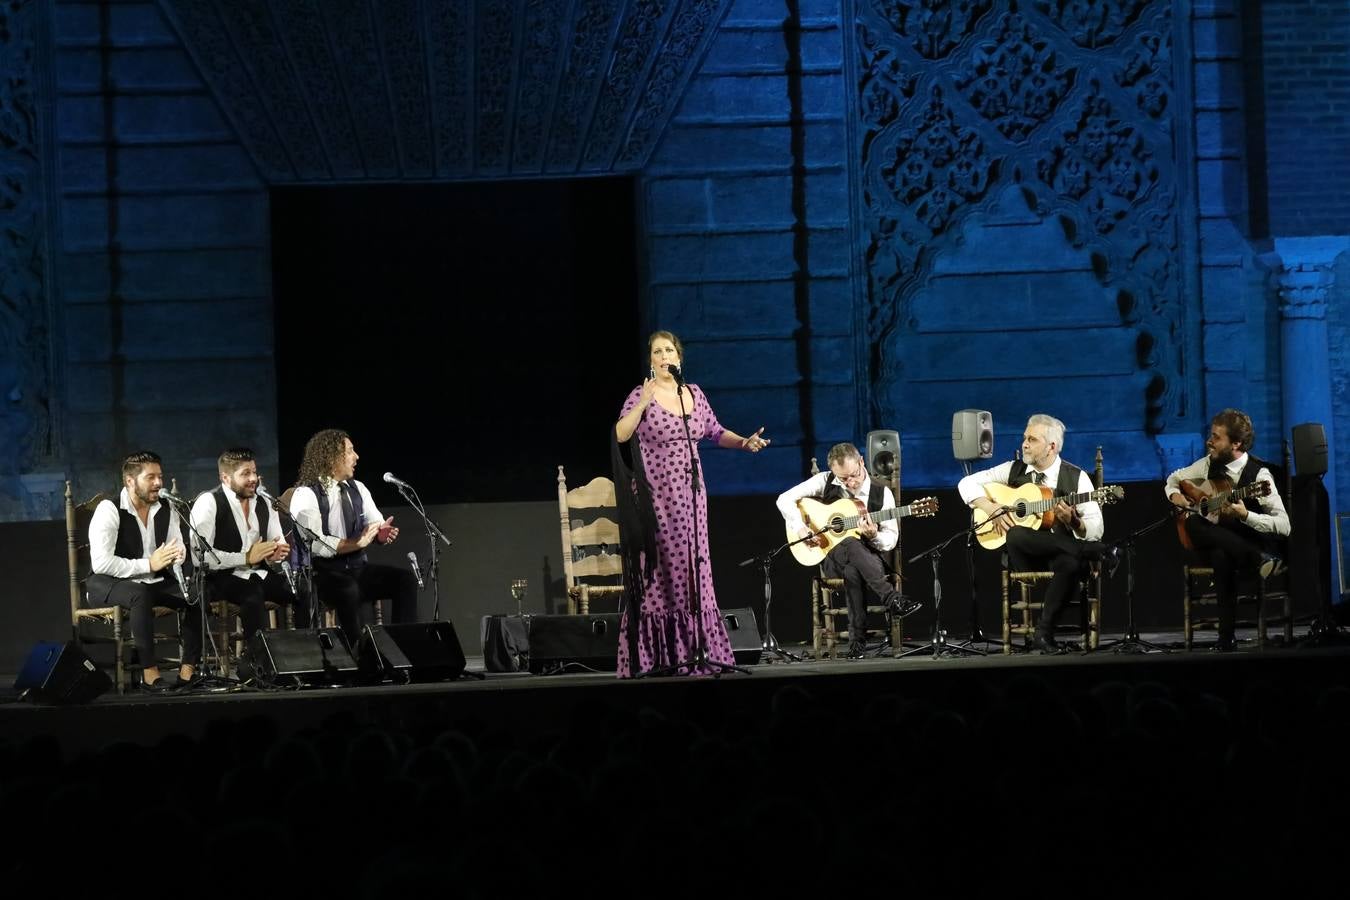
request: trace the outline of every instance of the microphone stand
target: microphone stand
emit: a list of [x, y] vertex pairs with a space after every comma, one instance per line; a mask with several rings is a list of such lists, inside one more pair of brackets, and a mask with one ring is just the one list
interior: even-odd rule
[[931, 649], [931, 658], [938, 659], [947, 654], [987, 655], [984, 651], [962, 644], [949, 644], [946, 640], [946, 632], [941, 623], [942, 589], [939, 570], [942, 551], [958, 538], [964, 535], [972, 535], [978, 530], [988, 525], [990, 521], [1008, 511], [1008, 507], [1002, 507], [985, 521], [975, 524], [956, 532], [938, 543], [916, 555], [906, 562], [911, 565], [922, 559], [929, 558], [933, 573], [933, 586], [935, 618], [932, 628], [932, 637], [928, 645], [922, 645], [901, 653], [897, 658], [904, 658]]
[[701, 491], [696, 446], [689, 428], [689, 416], [684, 407], [684, 379], [676, 376], [677, 391], [681, 412], [680, 418], [689, 452], [690, 466], [689, 470], [691, 491], [693, 500], [693, 544], [690, 550], [694, 555], [691, 585], [691, 597], [695, 623], [696, 645], [691, 659], [672, 665], [635, 674], [635, 678], [650, 677], [676, 674], [683, 670], [695, 675], [701, 669], [713, 669], [714, 678], [728, 672], [751, 673], [748, 669], [710, 659], [707, 654], [705, 630], [702, 617], [701, 575], [705, 561], [700, 553], [698, 525], [698, 495]]
[[202, 656], [196, 667], [203, 677], [193, 682], [193, 689], [207, 684], [236, 688], [243, 687], [237, 679], [232, 679], [217, 670], [213, 671], [205, 651], [208, 641], [218, 663], [220, 659], [220, 650], [209, 628], [209, 610], [205, 598], [206, 557], [220, 565], [220, 558], [191, 521], [191, 505], [180, 496], [161, 493], [161, 498], [167, 498], [178, 510], [180, 519], [187, 527], [196, 550], [192, 574], [187, 585], [181, 585], [187, 592], [185, 599], [189, 606], [196, 605], [200, 616], [203, 645]]
[[313, 544], [322, 538], [302, 524], [279, 499], [274, 498], [271, 503], [280, 513], [284, 513], [292, 524], [297, 536], [305, 545], [304, 562], [297, 574], [297, 578], [303, 581], [309, 602], [310, 621], [308, 626], [312, 629], [317, 629], [322, 620], [320, 613], [322, 606], [318, 598], [317, 584], [314, 578], [313, 561]]
[[812, 540], [827, 529], [823, 529], [794, 540], [788, 541], [767, 554], [749, 558], [738, 564], [741, 568], [757, 562], [760, 565], [764, 576], [764, 632], [762, 644], [762, 653], [773, 654], [784, 661], [801, 662], [801, 658], [781, 648], [771, 630], [770, 612], [771, 608], [772, 592], [771, 570], [774, 558], [784, 550], [799, 543]]
[[453, 544], [434, 523], [430, 518], [415, 491], [409, 485], [406, 490], [404, 485], [396, 482], [392, 482], [403, 498], [423, 520], [425, 526], [430, 547], [429, 575], [433, 586], [433, 606], [432, 621], [439, 621], [439, 586], [438, 573], [439, 561], [437, 540], [441, 541], [449, 548]]
[[1113, 547], [1124, 547], [1126, 564], [1126, 599], [1127, 621], [1125, 634], [1120, 638], [1099, 646], [1098, 651], [1109, 649], [1116, 653], [1142, 653], [1152, 650], [1163, 652], [1170, 652], [1168, 648], [1142, 639], [1136, 627], [1134, 615], [1135, 577], [1135, 543], [1139, 537], [1164, 525], [1175, 520], [1175, 514], [1170, 512], [1161, 518], [1145, 525], [1118, 541], [1107, 545]]

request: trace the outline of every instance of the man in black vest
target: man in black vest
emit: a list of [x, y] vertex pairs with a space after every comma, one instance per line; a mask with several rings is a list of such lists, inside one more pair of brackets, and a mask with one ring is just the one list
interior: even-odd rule
[[[93, 573], [86, 582], [86, 600], [91, 607], [120, 606], [129, 608], [132, 633], [142, 665], [142, 688], [156, 693], [173, 687], [160, 675], [155, 656], [153, 621], [153, 607], [187, 608], [181, 565], [186, 555], [178, 512], [160, 499], [163, 477], [160, 457], [153, 452], [143, 451], [127, 456], [122, 465], [123, 486], [117, 504], [105, 499], [96, 507], [89, 526], [89, 545]], [[200, 659], [202, 645], [201, 617], [194, 611], [180, 617], [182, 633], [183, 654], [179, 672], [179, 683], [190, 682]]]
[[1029, 418], [1024, 434], [1021, 458], [964, 477], [957, 486], [963, 502], [994, 517], [992, 527], [1005, 535], [1009, 566], [1014, 571], [1054, 571], [1054, 576], [1046, 588], [1043, 607], [1032, 646], [1043, 653], [1064, 652], [1053, 635], [1067, 601], [1077, 586], [1087, 562], [1101, 557], [1103, 548], [1099, 541], [1105, 528], [1099, 503], [1091, 500], [1073, 507], [1062, 501], [1054, 506], [1055, 525], [1049, 530], [1018, 527], [1005, 515], [996, 515], [1001, 509], [986, 493], [983, 486], [991, 482], [1016, 487], [1029, 483], [1049, 485], [1056, 496], [1090, 492], [1094, 489], [1089, 475], [1060, 456], [1066, 426], [1050, 415], [1036, 414]]
[[[895, 549], [899, 539], [898, 521], [893, 518], [879, 526], [865, 515], [859, 525], [859, 538], [847, 537], [835, 545], [822, 564], [823, 576], [844, 579], [850, 635], [848, 658], [859, 659], [865, 655], [864, 641], [867, 600], [869, 593], [878, 597], [895, 615], [904, 616], [918, 610], [920, 603], [902, 595], [888, 579], [886, 566], [881, 555]], [[779, 495], [776, 504], [790, 531], [803, 538], [811, 533], [802, 518], [797, 501], [808, 496], [829, 504], [845, 498], [863, 500], [868, 513], [896, 507], [895, 499], [887, 485], [872, 482], [858, 449], [852, 443], [840, 443], [831, 448], [827, 457], [829, 471], [817, 474]]]
[[1290, 520], [1267, 464], [1248, 452], [1255, 438], [1251, 418], [1241, 410], [1225, 409], [1213, 418], [1204, 458], [1171, 474], [1164, 489], [1171, 503], [1185, 510], [1193, 505], [1180, 490], [1181, 483], [1223, 480], [1240, 489], [1260, 480], [1268, 484], [1270, 494], [1222, 505], [1217, 524], [1197, 514], [1186, 517], [1185, 529], [1194, 547], [1214, 569], [1214, 582], [1219, 617], [1217, 651], [1226, 652], [1235, 649], [1236, 577], [1240, 571], [1254, 572], [1264, 579], [1282, 565], [1275, 553], [1278, 538], [1290, 535]]
[[386, 624], [417, 620], [417, 584], [412, 572], [399, 568], [367, 562], [366, 548], [373, 542], [392, 543], [399, 535], [391, 517], [383, 518], [365, 485], [353, 477], [358, 456], [347, 433], [329, 428], [312, 436], [306, 445], [297, 484], [290, 501], [290, 516], [320, 538], [311, 545], [316, 594], [320, 605], [334, 609], [349, 640], [355, 642], [364, 626], [374, 623], [374, 601], [387, 598], [392, 604], [385, 617]]
[[[215, 556], [194, 554], [194, 563], [207, 566], [207, 594], [212, 601], [224, 601], [238, 606], [246, 637], [250, 637], [267, 626], [265, 602], [287, 605], [293, 602], [294, 595], [283, 572], [269, 570], [268, 563], [279, 564], [288, 558], [290, 549], [283, 537], [279, 517], [265, 498], [258, 496], [259, 480], [255, 454], [248, 447], [225, 450], [218, 458], [218, 469], [221, 482], [217, 489], [201, 494], [193, 504], [191, 521], [198, 534], [215, 552]], [[301, 628], [308, 622], [305, 612], [298, 603], [294, 613]]]

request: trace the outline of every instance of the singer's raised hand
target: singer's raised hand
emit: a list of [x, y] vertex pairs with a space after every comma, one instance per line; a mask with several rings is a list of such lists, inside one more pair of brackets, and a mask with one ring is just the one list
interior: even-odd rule
[[151, 572], [158, 572], [175, 563], [180, 562], [184, 559], [186, 554], [185, 549], [181, 543], [174, 541], [161, 544], [151, 555], [149, 559]]
[[278, 539], [274, 540], [275, 548], [273, 554], [269, 557], [269, 561], [274, 562], [279, 562], [288, 557], [291, 549], [284, 539]]
[[356, 542], [359, 548], [363, 549], [369, 546], [376, 538], [384, 523], [376, 522], [366, 526], [361, 535]]
[[249, 565], [254, 565], [265, 560], [273, 557], [277, 546], [276, 542], [271, 540], [264, 541], [260, 540], [252, 545], [248, 550], [246, 558]]
[[377, 539], [380, 543], [387, 544], [392, 544], [398, 535], [399, 529], [392, 525], [393, 517], [389, 516], [381, 525], [377, 534]]

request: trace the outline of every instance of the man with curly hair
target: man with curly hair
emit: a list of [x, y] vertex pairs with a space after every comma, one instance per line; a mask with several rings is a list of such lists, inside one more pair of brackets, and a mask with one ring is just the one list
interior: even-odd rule
[[353, 477], [359, 457], [348, 434], [338, 429], [327, 429], [314, 434], [306, 444], [297, 483], [290, 501], [290, 516], [319, 538], [311, 546], [316, 597], [323, 606], [334, 609], [349, 641], [356, 642], [363, 626], [374, 623], [374, 601], [388, 598], [392, 604], [384, 621], [393, 623], [415, 621], [417, 614], [417, 586], [414, 576], [405, 569], [368, 562], [366, 550], [372, 542], [391, 544], [399, 535], [391, 517], [383, 517], [366, 486]]

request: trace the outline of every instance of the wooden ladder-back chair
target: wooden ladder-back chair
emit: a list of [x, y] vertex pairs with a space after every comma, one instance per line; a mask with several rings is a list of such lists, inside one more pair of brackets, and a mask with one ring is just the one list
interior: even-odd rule
[[[1239, 572], [1235, 612], [1240, 616], [1250, 609], [1250, 618], [1237, 618], [1236, 627], [1255, 628], [1258, 649], [1265, 649], [1271, 626], [1281, 626], [1285, 646], [1292, 644], [1294, 620], [1288, 574], [1287, 570], [1266, 580], [1254, 572]], [[1199, 565], [1189, 562], [1183, 566], [1183, 645], [1186, 650], [1192, 650], [1196, 630], [1218, 627], [1217, 596], [1214, 590], [1214, 568], [1202, 561]], [[1292, 506], [1292, 472], [1289, 444], [1285, 442], [1282, 449], [1282, 472], [1270, 463], [1271, 474], [1280, 490], [1287, 510]], [[1283, 539], [1278, 555], [1285, 561], [1289, 560], [1288, 539]], [[1273, 618], [1267, 615], [1267, 604], [1274, 604], [1281, 614]]]
[[[1035, 633], [1044, 602], [1032, 599], [1032, 591], [1036, 586], [1048, 584], [1055, 574], [1050, 571], [1012, 571], [1005, 551], [1002, 575], [1002, 641], [1004, 654], [1012, 653], [1012, 635], [1020, 635], [1025, 640]], [[1100, 642], [1103, 583], [1102, 568], [1100, 562], [1092, 562], [1084, 576], [1077, 596], [1069, 598], [1068, 605], [1078, 607], [1080, 614], [1077, 629], [1084, 650], [1095, 650]], [[1097, 446], [1092, 480], [1094, 489], [1104, 487], [1104, 472], [1102, 446]], [[1058, 631], [1075, 631], [1073, 625], [1060, 625]], [[1013, 599], [1012, 588], [1017, 587], [1017, 597]], [[1013, 612], [1018, 614], [1017, 621], [1013, 620]]]
[[[83, 647], [92, 644], [111, 644], [113, 651], [114, 680], [118, 694], [125, 693], [128, 668], [138, 671], [144, 666], [147, 654], [154, 661], [155, 648], [137, 648], [138, 664], [133, 667], [127, 665], [125, 652], [135, 646], [129, 635], [124, 635], [124, 623], [128, 612], [119, 606], [91, 607], [87, 605], [86, 581], [91, 573], [89, 526], [95, 510], [104, 499], [116, 502], [115, 497], [99, 493], [79, 504], [75, 504], [72, 483], [66, 480], [64, 493], [68, 572], [68, 585], [73, 639]], [[177, 610], [157, 606], [152, 609], [156, 620], [171, 617], [177, 622]], [[110, 636], [87, 633], [84, 625], [101, 624], [110, 627]], [[177, 633], [161, 633], [156, 628], [155, 641], [180, 639]]]
[[597, 476], [584, 486], [568, 490], [563, 466], [559, 465], [557, 477], [562, 555], [569, 614], [589, 615], [590, 600], [594, 597], [622, 595], [623, 564], [618, 523], [610, 515], [617, 517], [615, 486], [611, 479]]

